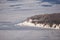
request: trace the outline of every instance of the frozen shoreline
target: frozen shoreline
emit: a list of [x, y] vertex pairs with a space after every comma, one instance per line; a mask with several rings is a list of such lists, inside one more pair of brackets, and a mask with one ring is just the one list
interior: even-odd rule
[[45, 28], [56, 29], [60, 29], [60, 23], [59, 25], [53, 24], [51, 28], [48, 24], [44, 25], [46, 24], [39, 24], [41, 23], [37, 24], [31, 23], [31, 21], [27, 21], [29, 22], [25, 21], [21, 23], [19, 23], [16, 25], [23, 26], [29, 26], [38, 27]]

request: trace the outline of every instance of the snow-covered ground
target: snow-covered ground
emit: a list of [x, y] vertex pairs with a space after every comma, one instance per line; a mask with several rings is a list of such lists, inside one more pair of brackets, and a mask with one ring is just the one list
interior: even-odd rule
[[24, 26], [36, 26], [34, 24], [26, 21], [25, 22], [17, 24], [17, 25]]
[[[45, 24], [34, 24], [34, 23], [32, 23], [32, 20], [30, 19], [29, 21], [25, 21], [23, 23], [19, 23], [17, 25], [19, 25], [19, 26], [32, 26], [32, 27], [51, 28], [51, 29], [60, 29], [60, 26], [59, 25], [53, 24], [52, 27], [49, 26], [49, 24], [46, 24], [46, 25]], [[55, 26], [56, 26], [56, 27]], [[55, 27], [55, 28], [54, 27]]]

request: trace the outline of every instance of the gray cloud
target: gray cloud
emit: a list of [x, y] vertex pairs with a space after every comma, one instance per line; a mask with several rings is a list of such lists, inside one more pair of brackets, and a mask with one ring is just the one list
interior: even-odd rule
[[48, 2], [54, 4], [60, 4], [60, 0], [42, 0], [42, 2]]
[[[49, 13], [60, 13], [60, 4], [54, 4], [50, 2], [44, 1], [43, 2], [40, 0], [41, 1], [35, 0], [22, 0], [22, 2], [18, 1], [10, 3], [12, 2], [8, 2], [0, 5], [0, 21], [9, 21], [14, 22], [19, 19], [23, 19], [28, 17], [29, 16], [36, 15], [36, 14]], [[23, 5], [20, 5], [21, 4]], [[2, 17], [2, 15], [3, 15], [3, 16]]]
[[48, 7], [52, 7], [52, 5], [42, 5], [40, 6]]
[[9, 1], [18, 1], [16, 0], [6, 0]]

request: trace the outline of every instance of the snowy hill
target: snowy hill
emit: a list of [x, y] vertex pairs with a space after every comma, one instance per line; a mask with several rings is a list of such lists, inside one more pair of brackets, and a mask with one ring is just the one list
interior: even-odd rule
[[25, 26], [32, 26], [36, 27], [49, 28], [56, 29], [60, 29], [60, 13], [54, 13], [52, 14], [47, 14], [37, 15], [30, 17], [27, 18], [26, 21], [24, 21], [23, 23], [19, 23], [16, 25]]

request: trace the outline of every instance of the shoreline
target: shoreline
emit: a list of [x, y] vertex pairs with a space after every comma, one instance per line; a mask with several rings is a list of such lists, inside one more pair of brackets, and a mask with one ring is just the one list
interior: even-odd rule
[[60, 29], [60, 23], [59, 25], [53, 24], [51, 28], [49, 24], [41, 24], [43, 23], [35, 24], [30, 22], [24, 21], [23, 23], [19, 23], [16, 25], [23, 26], [29, 26], [38, 27], [45, 28], [56, 29]]

